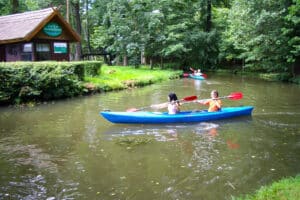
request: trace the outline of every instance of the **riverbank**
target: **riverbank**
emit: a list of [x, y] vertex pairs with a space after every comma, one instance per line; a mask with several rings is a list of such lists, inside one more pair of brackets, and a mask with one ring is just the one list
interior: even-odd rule
[[300, 84], [300, 75], [296, 75], [295, 77], [292, 77], [290, 73], [267, 73], [255, 72], [245, 71], [239, 68], [234, 68], [236, 69], [224, 69], [208, 70], [209, 72], [216, 73], [233, 74], [240, 75], [244, 75], [252, 77], [257, 77], [264, 80], [268, 81], [287, 82], [296, 84]]
[[2, 77], [4, 83], [0, 87], [0, 105], [24, 105], [28, 104], [32, 105], [41, 102], [46, 102], [59, 99], [69, 98], [96, 93], [139, 87], [155, 83], [166, 80], [179, 78], [182, 74], [182, 70], [164, 69], [156, 68], [152, 69], [148, 66], [142, 66], [138, 68], [131, 66], [107, 66], [98, 61], [85, 61], [83, 62], [13, 62], [0, 64], [0, 77]]
[[135, 68], [132, 66], [111, 66], [103, 65], [101, 68], [101, 72], [96, 76], [86, 76], [84, 79], [84, 84], [85, 88], [91, 92], [103, 92], [115, 90], [128, 89], [148, 85], [166, 80], [179, 78], [182, 74], [182, 70], [164, 69], [156, 68], [152, 69], [148, 66], [140, 66], [139, 68]]
[[262, 187], [252, 195], [246, 195], [242, 197], [233, 197], [232, 200], [284, 200], [296, 200], [300, 199], [300, 175], [299, 175], [294, 178], [288, 178], [275, 182], [268, 186], [264, 186]]

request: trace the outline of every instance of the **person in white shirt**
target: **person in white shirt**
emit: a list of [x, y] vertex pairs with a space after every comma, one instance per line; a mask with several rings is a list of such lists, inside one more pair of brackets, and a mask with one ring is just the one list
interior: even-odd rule
[[151, 105], [151, 108], [158, 109], [166, 108], [166, 106], [168, 110], [168, 114], [175, 114], [179, 112], [180, 112], [180, 103], [178, 99], [176, 94], [172, 92], [168, 95], [168, 99], [169, 101], [165, 103], [153, 105]]
[[178, 100], [177, 95], [174, 93], [170, 93], [168, 96], [169, 101], [168, 106], [168, 113], [171, 114], [175, 114], [179, 112], [180, 112], [180, 104]]

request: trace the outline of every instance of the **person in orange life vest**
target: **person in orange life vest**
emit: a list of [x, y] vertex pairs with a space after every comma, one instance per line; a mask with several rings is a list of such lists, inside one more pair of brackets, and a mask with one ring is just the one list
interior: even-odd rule
[[217, 98], [219, 97], [218, 92], [217, 90], [213, 90], [211, 93], [211, 99], [206, 100], [202, 100], [196, 101], [199, 103], [203, 105], [207, 105], [209, 106], [208, 111], [208, 112], [212, 112], [219, 111], [221, 109], [222, 105], [222, 101], [219, 99]]

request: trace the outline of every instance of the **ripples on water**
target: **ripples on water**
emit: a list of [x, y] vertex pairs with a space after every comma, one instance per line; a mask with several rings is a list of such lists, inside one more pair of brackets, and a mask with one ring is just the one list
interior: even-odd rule
[[[189, 152], [190, 156], [189, 160], [182, 163], [182, 167], [186, 167], [192, 169], [194, 178], [191, 180], [185, 180], [188, 181], [194, 182], [198, 175], [202, 176], [206, 172], [214, 169], [216, 171], [229, 171], [233, 169], [230, 165], [226, 164], [216, 167], [215, 164], [217, 156], [220, 153], [218, 148], [214, 147], [219, 144], [226, 145], [222, 139], [217, 137], [218, 133], [217, 128], [218, 130], [219, 125], [214, 123], [209, 123], [203, 122], [203, 123], [183, 125], [171, 125], [161, 126], [160, 128], [140, 127], [133, 126], [112, 130], [110, 129], [108, 135], [107, 133], [106, 139], [110, 140], [117, 137], [136, 136], [145, 135], [149, 135], [154, 137], [156, 141], [161, 142], [166, 142], [175, 141], [186, 150], [183, 151]], [[210, 180], [204, 183], [207, 184], [212, 184], [220, 178], [216, 176]], [[182, 140], [179, 135], [182, 133], [187, 141]], [[170, 192], [174, 189], [170, 187], [164, 191], [166, 192]], [[188, 135], [183, 131], [188, 128]], [[229, 141], [228, 145], [232, 145]], [[173, 192], [172, 196], [173, 195], [177, 196]], [[185, 145], [189, 143], [189, 145]]]
[[[249, 193], [284, 176], [292, 176], [299, 172], [299, 112], [298, 87], [286, 86], [242, 79], [237, 77], [221, 78], [212, 75], [207, 81], [177, 80], [129, 91], [115, 92], [38, 107], [19, 111], [13, 109], [0, 113], [0, 150], [1, 172], [0, 199], [45, 199], [49, 200], [60, 199], [163, 199], [228, 199], [232, 196]], [[169, 91], [176, 91], [179, 97], [196, 95], [200, 98], [207, 98], [212, 89], [218, 89], [223, 96], [236, 91], [243, 91], [244, 97], [241, 101], [224, 100], [225, 106], [251, 105], [255, 107], [252, 117], [245, 117], [206, 123], [151, 125], [118, 125], [109, 123], [101, 118], [98, 113], [101, 109], [121, 110], [165, 101]], [[198, 105], [188, 104], [181, 107], [185, 109], [196, 109]], [[136, 139], [141, 142], [129, 149], [130, 143]], [[139, 140], [145, 136], [145, 141]]]
[[300, 112], [258, 112], [260, 113], [255, 113], [255, 116], [257, 120], [263, 124], [263, 126], [273, 128], [295, 128], [299, 127], [300, 119]]
[[171, 138], [177, 137], [178, 131], [179, 133], [181, 132], [188, 127], [189, 130], [193, 130], [192, 132], [196, 134], [203, 134], [209, 131], [213, 134], [211, 130], [216, 128], [220, 125], [212, 123], [204, 123], [206, 122], [192, 125], [170, 125], [162, 126], [159, 128], [151, 126], [149, 126], [149, 128], [146, 126], [138, 127], [140, 126], [131, 126], [123, 128], [118, 129], [114, 127], [113, 128], [108, 130], [108, 132], [106, 136], [106, 139], [111, 139], [117, 137], [131, 136], [138, 135], [150, 135], [154, 136], [157, 141], [165, 142], [171, 140], [173, 139]]

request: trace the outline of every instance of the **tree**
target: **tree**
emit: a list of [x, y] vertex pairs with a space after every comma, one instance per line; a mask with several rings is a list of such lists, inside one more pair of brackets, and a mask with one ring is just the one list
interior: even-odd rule
[[[75, 0], [71, 1], [71, 6], [73, 7], [75, 18], [75, 26], [76, 31], [80, 36], [82, 32], [81, 22], [80, 11], [80, 4], [79, 0]], [[75, 60], [80, 60], [82, 55], [82, 48], [81, 43], [76, 43], [75, 52]]]
[[18, 13], [24, 12], [32, 9], [33, 8], [31, 7], [34, 3], [36, 6], [36, 2], [30, 2], [32, 1], [26, 2], [28, 1], [10, 0], [0, 0], [0, 15], [6, 15]]
[[282, 29], [285, 25], [285, 21], [284, 19], [287, 14], [288, 0], [274, 0], [259, 2], [252, 0], [235, 0], [229, 14], [229, 25], [224, 38], [226, 40], [233, 44], [235, 49], [241, 52], [238, 57], [245, 60], [246, 66], [254, 69], [261, 66], [257, 69], [271, 72], [282, 71], [288, 71], [288, 66], [285, 57], [289, 50], [287, 44], [289, 39], [282, 33]]
[[300, 67], [300, 38], [300, 1], [298, 0], [293, 0], [292, 4], [289, 6], [288, 11], [288, 15], [285, 17], [286, 25], [282, 30], [283, 34], [289, 38], [288, 42], [289, 50], [290, 48], [289, 53], [286, 58], [288, 63], [292, 63], [291, 67], [291, 71], [295, 77], [295, 72], [298, 72]]
[[[107, 11], [101, 28], [97, 28], [93, 34], [93, 45], [107, 45], [108, 50], [117, 54], [125, 59], [129, 56], [130, 59], [137, 58], [141, 53], [150, 58], [150, 64], [153, 59], [160, 58], [161, 66], [164, 60], [185, 64], [200, 61], [206, 64], [212, 64], [213, 58], [211, 52], [217, 52], [211, 50], [216, 49], [216, 44], [206, 43], [212, 41], [210, 36], [208, 41], [201, 37], [193, 37], [206, 30], [207, 18], [203, 18], [201, 11], [207, 9], [201, 8], [207, 4], [200, 4], [194, 0], [183, 1], [177, 0], [145, 0], [134, 0], [130, 1], [122, 0], [114, 0], [107, 4]], [[192, 58], [193, 52], [200, 46], [206, 46], [200, 50], [204, 51], [203, 57], [196, 56]], [[97, 33], [99, 37], [104, 37], [101, 39], [97, 38]], [[209, 31], [213, 28], [209, 25]], [[108, 33], [111, 36], [103, 36]], [[211, 35], [215, 35], [214, 31]], [[114, 39], [112, 40], [111, 35]]]

